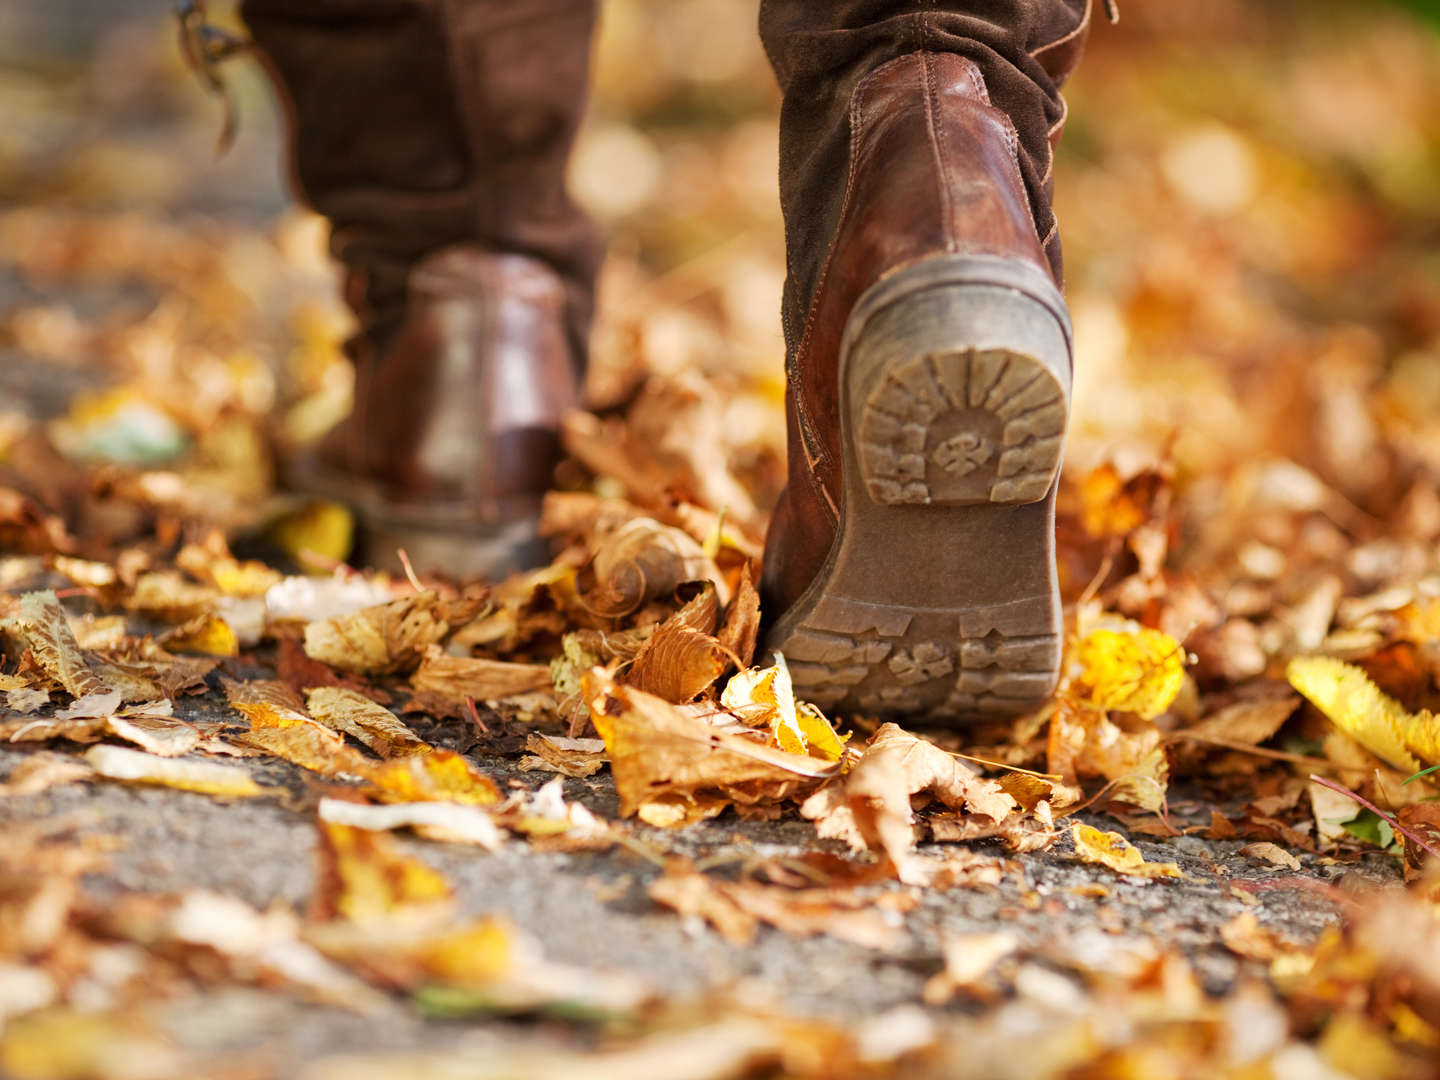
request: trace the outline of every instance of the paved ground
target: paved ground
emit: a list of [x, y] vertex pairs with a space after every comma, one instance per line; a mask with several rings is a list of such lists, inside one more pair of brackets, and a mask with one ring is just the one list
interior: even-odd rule
[[[401, 843], [451, 879], [464, 914], [502, 914], [541, 940], [551, 960], [638, 973], [673, 998], [695, 997], [720, 988], [736, 988], [751, 1001], [772, 998], [791, 1011], [852, 1020], [919, 999], [923, 982], [940, 968], [940, 937], [947, 932], [1009, 928], [1045, 955], [1100, 958], [1146, 937], [1183, 948], [1209, 991], [1225, 992], [1244, 965], [1218, 939], [1221, 925], [1252, 909], [1264, 926], [1306, 943], [1337, 919], [1332, 901], [1239, 854], [1240, 843], [1185, 837], [1165, 842], [1134, 838], [1148, 859], [1176, 861], [1188, 876], [1182, 881], [1144, 882], [1076, 861], [1065, 838], [1050, 852], [1018, 856], [998, 888], [923, 892], [903, 920], [906, 944], [891, 955], [824, 938], [798, 939], [766, 927], [751, 948], [731, 947], [705, 926], [655, 907], [644, 890], [659, 868], [623, 847], [599, 854], [543, 854], [516, 840], [492, 855], [457, 846], [406, 840]], [[42, 822], [77, 821], [77, 832], [119, 837], [108, 870], [89, 876], [85, 885], [101, 899], [134, 889], [155, 894], [207, 887], [262, 907], [277, 902], [302, 910], [311, 890], [314, 788], [300, 771], [273, 759], [245, 759], [263, 783], [288, 787], [291, 799], [231, 801], [161, 789], [81, 784], [0, 803], [0, 824], [32, 826]], [[428, 1020], [401, 1003], [379, 1023], [340, 1010], [293, 1004], [284, 998], [240, 989], [187, 1001], [162, 1018], [183, 1045], [198, 1051], [265, 1046], [284, 1061], [297, 1062], [339, 1051], [446, 1046], [457, 1040], [530, 1038], [535, 1029], [505, 1021], [460, 1022]], [[656, 850], [712, 860], [802, 853], [823, 846], [807, 821], [744, 822], [728, 817], [673, 833], [636, 826], [637, 837]], [[607, 771], [591, 779], [565, 781], [566, 795], [609, 819], [618, 805]], [[1350, 871], [1381, 878], [1394, 874], [1385, 860], [1327, 866], [1308, 856], [1304, 875], [1322, 883]], [[498, 780], [538, 787], [547, 775], [513, 772], [513, 758], [471, 755]], [[185, 708], [195, 720], [219, 720], [226, 710], [219, 700], [191, 699]], [[1249, 894], [1258, 904], [1244, 902], [1231, 886], [1282, 876], [1290, 880]], [[424, 732], [441, 745], [462, 746], [458, 724]], [[7, 773], [25, 754], [0, 749], [0, 772]], [[906, 886], [876, 887], [876, 897]]]

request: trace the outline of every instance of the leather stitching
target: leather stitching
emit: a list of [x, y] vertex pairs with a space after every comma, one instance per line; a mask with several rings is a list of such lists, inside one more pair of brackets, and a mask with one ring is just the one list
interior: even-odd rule
[[1086, 4], [1079, 22], [1073, 30], [1056, 40], [1029, 52], [1029, 57], [1037, 59], [1043, 54], [1051, 50], [1067, 43], [1083, 33], [1090, 23], [1093, 4], [1093, 0], [1086, 0]]
[[[810, 348], [815, 322], [837, 249], [838, 240], [851, 210], [859, 161], [863, 152], [861, 136], [865, 126], [865, 106], [868, 93], [881, 74], [912, 59], [910, 54], [894, 58], [872, 71], [856, 85], [850, 107], [850, 148], [846, 185], [837, 226], [837, 233], [827, 253], [807, 315], [804, 331], [789, 375], [797, 387], [800, 361]], [[797, 392], [795, 406], [802, 445], [811, 479], [820, 490], [838, 522], [838, 509], [833, 498], [817, 474], [817, 467], [828, 462], [828, 456], [822, 444], [816, 439], [801, 396]]]
[[946, 246], [949, 251], [957, 250], [954, 223], [954, 211], [950, 188], [950, 180], [946, 163], [943, 142], [942, 126], [936, 121], [939, 103], [934, 69], [930, 60], [930, 54], [922, 51], [920, 58], [924, 95], [927, 136], [936, 163], [939, 199], [941, 207], [942, 222], [946, 235]]

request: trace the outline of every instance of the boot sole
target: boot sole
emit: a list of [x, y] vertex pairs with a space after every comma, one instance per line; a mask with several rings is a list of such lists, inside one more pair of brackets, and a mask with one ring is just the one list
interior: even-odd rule
[[864, 293], [847, 321], [839, 362], [843, 491], [837, 536], [817, 578], [769, 635], [767, 645], [785, 656], [798, 695], [829, 711], [924, 715], [951, 721], [1023, 713], [1045, 701], [1057, 682], [1061, 648], [1061, 613], [1054, 553], [1054, 498], [1068, 416], [1071, 378], [1071, 330], [1063, 299], [1046, 274], [1025, 264], [996, 257], [940, 256], [898, 270]]

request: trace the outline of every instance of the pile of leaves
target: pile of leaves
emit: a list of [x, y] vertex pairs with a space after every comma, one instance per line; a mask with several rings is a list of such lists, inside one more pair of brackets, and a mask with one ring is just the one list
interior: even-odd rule
[[[782, 263], [770, 240], [715, 245], [714, 229], [756, 226], [755, 194], [774, 174], [752, 145], [773, 137], [773, 98], [754, 98], [758, 53], [717, 74], [676, 69], [652, 84], [633, 75], [706, 5], [620, 4], [601, 56], [602, 115], [579, 150], [579, 186], [623, 241], [607, 267], [586, 406], [565, 420], [567, 460], [543, 509], [552, 562], [496, 582], [353, 566], [350, 512], [280, 491], [276, 472], [348, 408], [345, 325], [315, 219], [290, 214], [267, 231], [185, 217], [182, 193], [112, 146], [113, 198], [128, 207], [148, 189], [149, 213], [38, 195], [36, 165], [0, 164], [17, 205], [0, 210], [0, 259], [17, 298], [0, 318], [0, 345], [16, 359], [0, 428], [0, 728], [7, 771], [0, 798], [0, 1074], [22, 1078], [270, 1075], [262, 1056], [200, 1062], [155, 1025], [149, 1006], [241, 985], [380, 1018], [404, 1009], [442, 1017], [546, 1016], [576, 1035], [475, 1058], [449, 1051], [315, 1060], [304, 1076], [572, 1075], [582, 1067], [632, 1076], [1431, 1075], [1440, 1036], [1440, 812], [1440, 446], [1433, 437], [1440, 321], [1433, 255], [1440, 124], [1427, 88], [1440, 48], [1400, 14], [1346, 22], [1338, 8], [1281, 25], [1241, 2], [1130, 4], [1126, 29], [1096, 36], [1092, 81], [1077, 88], [1060, 188], [1079, 344], [1077, 405], [1057, 529], [1067, 642], [1061, 683], [1046, 706], [1017, 720], [935, 731], [920, 717], [827, 716], [797, 695], [782, 656], [764, 653], [757, 584], [766, 518], [785, 471], [773, 302]], [[1019, 880], [1022, 903], [1045, 910], [1026, 860], [1057, 859], [1092, 868], [1086, 895], [1119, 905], [1122, 881], [1159, 891], [1202, 883], [1191, 867], [1141, 851], [1146, 839], [1191, 837], [1229, 856], [1203, 883], [1248, 909], [1214, 930], [1241, 974], [1217, 989], [1184, 951], [1160, 939], [1032, 940], [1006, 927], [943, 935], [919, 1001], [857, 1021], [806, 1016], [733, 986], [674, 1000], [644, 976], [558, 962], [540, 938], [496, 916], [467, 914], [423, 851], [609, 854], [646, 868], [645, 897], [696, 933], [762, 949], [767, 936], [828, 937], [879, 956], [904, 957], [911, 912]], [[220, 801], [271, 801], [315, 834], [316, 881], [305, 911], [204, 891], [101, 891], [110, 839], [45, 802], [69, 785], [181, 790]], [[697, 855], [696, 838], [734, 821], [791, 822], [808, 838], [805, 854], [716, 863]], [[662, 105], [694, 102], [706, 78], [722, 80], [754, 114], [717, 135], [700, 114], [671, 129]], [[1249, 910], [1274, 890], [1310, 894], [1331, 910], [1321, 936], [1294, 934]], [[102, 145], [49, 147], [48, 175], [82, 175]], [[147, 93], [184, 100], [175, 75], [155, 60]], [[110, 107], [129, 116], [154, 104], [137, 89]], [[1173, 85], [1210, 91], [1199, 119]], [[1223, 80], [1212, 60], [1220, 42], [1233, 51]]]

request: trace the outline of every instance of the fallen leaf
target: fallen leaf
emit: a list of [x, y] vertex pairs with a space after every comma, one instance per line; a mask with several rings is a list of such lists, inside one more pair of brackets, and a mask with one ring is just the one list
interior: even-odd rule
[[684, 915], [695, 915], [705, 919], [731, 944], [746, 945], [753, 941], [758, 924], [762, 922], [800, 938], [824, 934], [861, 947], [887, 951], [899, 948], [906, 936], [898, 920], [888, 920], [881, 910], [845, 891], [830, 889], [791, 890], [780, 886], [720, 880], [696, 871], [685, 864], [668, 868], [666, 873], [651, 884], [647, 891], [650, 898]]
[[684, 582], [709, 580], [720, 586], [721, 574], [699, 544], [687, 534], [649, 518], [631, 518], [597, 541], [591, 565], [597, 586], [585, 596], [585, 604], [593, 612], [607, 618], [616, 618], [633, 612], [650, 600], [671, 593]]
[[190, 652], [222, 657], [235, 656], [239, 650], [239, 641], [234, 631], [222, 617], [207, 614], [176, 628], [159, 639], [159, 643], [168, 650], [183, 653]]
[[1153, 719], [1168, 708], [1183, 684], [1185, 654], [1177, 642], [1167, 634], [1140, 625], [1124, 631], [1102, 628], [1089, 631], [1075, 646], [1074, 658], [1080, 669], [1072, 684], [1088, 703], [1102, 709], [1132, 712], [1144, 719]]
[[371, 763], [359, 774], [368, 781], [377, 796], [387, 802], [411, 802], [442, 801], [471, 806], [489, 805], [500, 801], [500, 794], [493, 780], [479, 771], [461, 755], [445, 749], [435, 748], [428, 753], [406, 756], [379, 763]]
[[246, 797], [277, 793], [256, 783], [247, 771], [241, 768], [204, 761], [168, 759], [121, 747], [98, 745], [86, 750], [84, 758], [97, 774], [108, 779], [157, 785], [210, 795], [229, 797]]
[[380, 806], [331, 798], [322, 798], [317, 809], [320, 820], [328, 823], [375, 831], [385, 831], [408, 827], [429, 839], [472, 844], [490, 851], [496, 850], [504, 843], [504, 836], [488, 813], [475, 807], [449, 802], [398, 803]]
[[769, 729], [778, 747], [790, 753], [810, 753], [823, 760], [836, 761], [843, 754], [845, 740], [840, 739], [818, 710], [796, 701], [791, 677], [783, 656], [776, 654], [776, 664], [769, 668], [742, 670], [730, 678], [721, 696], [721, 703], [749, 726]]
[[994, 995], [983, 990], [981, 985], [999, 962], [1019, 949], [1020, 941], [1015, 935], [1007, 932], [988, 933], [946, 933], [941, 936], [941, 948], [945, 969], [929, 979], [923, 988], [923, 1000], [930, 1005], [942, 1005], [960, 992], [985, 999]]
[[399, 757], [428, 752], [432, 748], [387, 709], [354, 690], [327, 686], [306, 690], [306, 703], [309, 714], [329, 727], [355, 738], [383, 758]]
[[448, 908], [453, 892], [444, 878], [427, 864], [402, 853], [386, 833], [321, 819], [318, 826], [319, 870], [316, 890], [312, 896], [310, 918], [319, 920], [340, 919], [361, 923], [413, 917], [422, 919], [430, 917], [437, 907]]
[[659, 627], [640, 650], [625, 677], [626, 684], [675, 704], [682, 704], [693, 700], [709, 688], [729, 665], [729, 656], [717, 640], [708, 633], [695, 629], [673, 617]]
[[354, 612], [308, 623], [304, 632], [304, 648], [307, 656], [342, 671], [367, 675], [389, 674], [413, 669], [429, 647], [442, 639], [451, 628], [438, 611], [440, 597], [433, 591], [426, 591]]
[[856, 850], [871, 850], [885, 857], [901, 880], [907, 880], [907, 868], [916, 842], [912, 797], [923, 793], [956, 810], [986, 819], [986, 826], [1001, 823], [1017, 810], [1019, 804], [994, 781], [980, 776], [972, 767], [930, 743], [906, 732], [893, 723], [886, 723], [875, 733], [851, 772], [811, 796], [801, 808], [802, 815], [815, 821], [821, 837], [844, 839]]
[[585, 676], [585, 695], [596, 729], [604, 740], [620, 798], [622, 816], [630, 816], [652, 806], [664, 810], [660, 821], [648, 816], [650, 823], [680, 824], [716, 813], [732, 802], [741, 806], [772, 805], [801, 797], [836, 769], [813, 758], [775, 750], [745, 736], [723, 732], [656, 697], [619, 684], [599, 668]]
[[1230, 950], [1240, 956], [1268, 963], [1285, 954], [1297, 954], [1303, 952], [1299, 945], [1260, 925], [1256, 913], [1246, 910], [1220, 926], [1219, 935], [1221, 942]]
[[1302, 864], [1296, 856], [1272, 842], [1262, 841], [1248, 844], [1239, 849], [1240, 853], [1252, 859], [1299, 872], [1302, 868]]
[[1162, 731], [1148, 723], [1124, 728], [1101, 710], [1083, 703], [1076, 703], [1063, 693], [1057, 701], [1050, 720], [1047, 748], [1047, 771], [1060, 777], [1066, 785], [1075, 786], [1082, 777], [1101, 776], [1112, 783], [1107, 792], [1111, 800], [1126, 802], [1156, 813], [1163, 808], [1168, 787], [1169, 767]]
[[433, 694], [462, 707], [467, 699], [485, 702], [546, 688], [553, 684], [550, 669], [547, 665], [514, 663], [478, 658], [448, 656], [433, 648], [425, 656], [411, 678], [411, 684], [417, 692]]
[[141, 574], [125, 601], [127, 609], [135, 613], [173, 623], [182, 623], [202, 618], [214, 610], [219, 594], [213, 587], [189, 581], [181, 573], [174, 571], [158, 571]]
[[542, 770], [555, 772], [568, 777], [584, 778], [593, 775], [605, 765], [605, 745], [602, 739], [578, 739], [560, 738], [534, 733], [527, 735], [526, 747], [531, 756], [522, 759], [519, 766], [522, 771]]
[[1102, 831], [1082, 823], [1072, 825], [1072, 836], [1077, 857], [1084, 861], [1103, 865], [1122, 874], [1143, 878], [1177, 878], [1183, 876], [1176, 863], [1156, 863], [1144, 861], [1143, 854], [1118, 833]]
[[17, 797], [36, 794], [47, 789], [87, 779], [94, 775], [94, 769], [82, 760], [66, 755], [42, 751], [29, 756], [16, 765], [0, 788], [0, 797]]
[[1440, 763], [1440, 725], [1431, 713], [1411, 714], [1393, 699], [1381, 692], [1364, 671], [1353, 665], [1328, 657], [1296, 657], [1287, 664], [1286, 674], [1291, 684], [1343, 731], [1387, 763], [1407, 773], [1420, 771], [1422, 758], [1426, 763]]
[[760, 596], [754, 584], [749, 562], [743, 567], [740, 581], [735, 594], [726, 612], [725, 619], [717, 634], [720, 644], [738, 658], [742, 671], [753, 663], [760, 625]]
[[18, 626], [40, 668], [74, 698], [81, 699], [92, 694], [103, 693], [110, 689], [89, 667], [53, 591], [26, 593], [21, 599], [18, 620]]

